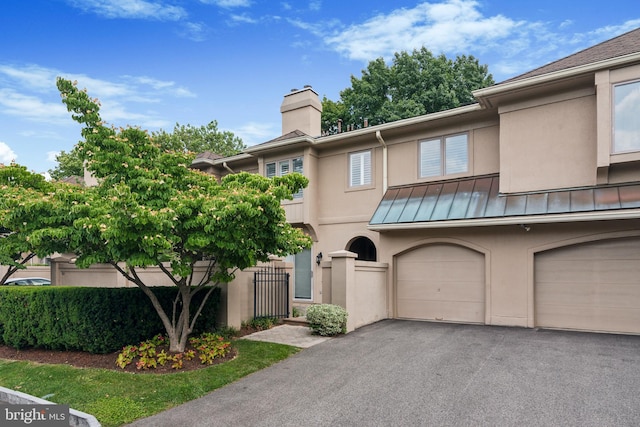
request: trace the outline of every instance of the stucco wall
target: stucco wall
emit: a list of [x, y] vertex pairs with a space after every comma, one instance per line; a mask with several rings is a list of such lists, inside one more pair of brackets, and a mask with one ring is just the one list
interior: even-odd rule
[[[556, 224], [531, 224], [529, 232], [517, 225], [450, 229], [409, 230], [381, 233], [380, 242], [380, 261], [390, 263], [390, 278], [395, 277], [394, 260], [398, 254], [427, 244], [446, 243], [464, 246], [485, 254], [486, 269], [486, 324], [534, 327], [533, 298], [533, 263], [535, 252], [585, 241], [625, 236], [640, 235], [640, 220], [622, 220], [617, 221]], [[395, 315], [395, 305], [392, 298], [389, 305], [390, 318]], [[390, 282], [389, 293], [393, 295], [393, 278]]]
[[500, 111], [500, 192], [507, 193], [545, 190], [596, 185], [596, 173], [597, 142], [596, 133], [596, 100], [592, 88], [561, 95], [556, 95], [502, 107]]

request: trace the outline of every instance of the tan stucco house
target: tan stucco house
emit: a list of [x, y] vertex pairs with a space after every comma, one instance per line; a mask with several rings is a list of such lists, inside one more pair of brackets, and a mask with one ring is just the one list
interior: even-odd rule
[[382, 318], [389, 318], [630, 333], [640, 333], [640, 28], [497, 85], [476, 91], [477, 104], [323, 137], [320, 128], [321, 103], [311, 86], [286, 94], [282, 106], [282, 136], [223, 159], [203, 152], [191, 166], [221, 176], [242, 170], [272, 176], [298, 171], [309, 177], [310, 185], [284, 205], [289, 221], [305, 230], [315, 241], [312, 248], [290, 259], [294, 263], [293, 300], [296, 305], [331, 302], [348, 307], [351, 329]]

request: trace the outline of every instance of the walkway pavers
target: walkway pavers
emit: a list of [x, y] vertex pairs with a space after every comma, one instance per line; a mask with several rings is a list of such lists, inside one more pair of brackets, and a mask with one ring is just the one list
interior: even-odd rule
[[266, 330], [257, 332], [243, 337], [245, 339], [284, 344], [302, 348], [307, 348], [326, 341], [330, 339], [330, 337], [323, 337], [318, 335], [314, 335], [309, 327], [305, 326], [289, 325], [285, 324]]

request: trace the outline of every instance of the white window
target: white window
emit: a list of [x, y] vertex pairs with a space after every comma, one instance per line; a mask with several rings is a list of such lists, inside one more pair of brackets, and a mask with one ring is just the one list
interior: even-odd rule
[[349, 161], [350, 177], [349, 186], [353, 187], [370, 185], [372, 182], [371, 159], [371, 151], [362, 151], [364, 152], [350, 153], [349, 156]]
[[640, 80], [633, 82], [614, 85], [613, 139], [612, 153], [619, 153], [633, 151], [640, 151]]
[[433, 177], [463, 173], [468, 171], [469, 156], [468, 155], [468, 139], [467, 134], [456, 135], [420, 141], [420, 177]]
[[[265, 173], [267, 178], [271, 178], [277, 176], [283, 176], [293, 171], [298, 173], [303, 174], [303, 161], [302, 157], [298, 157], [293, 159], [283, 160], [277, 162], [267, 163], [265, 166]], [[303, 198], [303, 190], [301, 190], [293, 195], [294, 198]]]

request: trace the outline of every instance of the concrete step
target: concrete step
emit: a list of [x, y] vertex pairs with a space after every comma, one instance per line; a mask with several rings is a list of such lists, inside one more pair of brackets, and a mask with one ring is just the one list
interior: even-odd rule
[[291, 317], [283, 319], [283, 323], [285, 324], [292, 325], [304, 326], [308, 326], [308, 322], [306, 318], [307, 317]]

